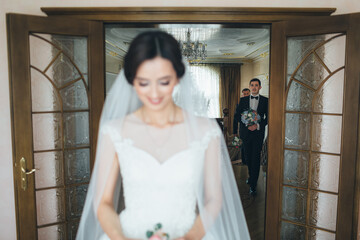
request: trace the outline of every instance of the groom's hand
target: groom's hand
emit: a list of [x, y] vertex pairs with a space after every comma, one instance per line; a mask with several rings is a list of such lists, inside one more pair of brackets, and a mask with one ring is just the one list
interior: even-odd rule
[[253, 131], [257, 130], [257, 125], [255, 124], [250, 126], [249, 125], [248, 130]]

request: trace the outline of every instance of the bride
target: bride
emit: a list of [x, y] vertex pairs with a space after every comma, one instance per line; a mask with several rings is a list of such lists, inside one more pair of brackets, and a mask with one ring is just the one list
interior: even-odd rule
[[[209, 240], [239, 240], [250, 239], [242, 207], [226, 147], [220, 130], [215, 121], [197, 115], [202, 114], [194, 108], [195, 104], [192, 100], [194, 86], [183, 62], [178, 43], [172, 36], [164, 32], [156, 31], [142, 33], [133, 40], [125, 57], [125, 63], [105, 102], [101, 118], [95, 165], [93, 170], [85, 204], [76, 239], [117, 239], [122, 240], [150, 238], [151, 234], [166, 233], [169, 239], [184, 240], [202, 239]], [[178, 105], [172, 100], [177, 98]]]

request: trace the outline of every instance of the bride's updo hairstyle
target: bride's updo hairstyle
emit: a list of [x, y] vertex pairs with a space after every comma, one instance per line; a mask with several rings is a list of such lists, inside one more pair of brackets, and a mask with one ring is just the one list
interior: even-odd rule
[[159, 31], [148, 31], [140, 34], [133, 40], [125, 57], [124, 62], [124, 73], [126, 78], [128, 82], [132, 85], [138, 68], [144, 61], [152, 59], [159, 56], [172, 62], [175, 71], [179, 79], [184, 75], [185, 71], [185, 67], [182, 61], [182, 57], [178, 41], [171, 35], [165, 32]]

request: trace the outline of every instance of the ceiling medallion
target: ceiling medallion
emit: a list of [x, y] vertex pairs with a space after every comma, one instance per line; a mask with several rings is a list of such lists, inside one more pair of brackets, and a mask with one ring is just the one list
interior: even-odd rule
[[182, 54], [189, 63], [194, 64], [198, 64], [205, 60], [207, 56], [207, 51], [206, 49], [207, 45], [203, 42], [199, 42], [199, 40], [195, 41], [191, 41], [191, 34], [190, 29], [188, 29], [186, 35], [186, 40], [184, 41], [179, 41], [180, 46]]
[[109, 51], [109, 54], [114, 57], [115, 57], [119, 54], [113, 51]]
[[268, 56], [269, 54], [269, 52], [263, 52], [265, 53], [261, 53], [260, 56], [260, 57], [264, 58]]

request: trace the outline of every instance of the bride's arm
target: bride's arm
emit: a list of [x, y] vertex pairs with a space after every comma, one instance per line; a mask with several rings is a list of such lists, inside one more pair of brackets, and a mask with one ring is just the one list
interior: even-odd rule
[[178, 239], [179, 240], [199, 240], [203, 238], [205, 234], [205, 229], [204, 229], [202, 221], [200, 216], [198, 215], [196, 219], [194, 224], [187, 234], [182, 238]]
[[[221, 133], [220, 136], [214, 137], [209, 142], [205, 155], [204, 168], [204, 172], [203, 181], [201, 185], [202, 190], [204, 199], [200, 199], [199, 203], [203, 205], [199, 211], [203, 214], [198, 214], [198, 215], [192, 227], [186, 235], [178, 240], [200, 240], [205, 236], [206, 232], [204, 225], [205, 223], [207, 230], [209, 229], [219, 214], [222, 206], [221, 170], [220, 162], [221, 156], [221, 145], [220, 141]], [[202, 218], [205, 218], [206, 223], [203, 222]]]
[[103, 230], [111, 240], [137, 240], [135, 239], [130, 239], [125, 237], [122, 231], [121, 225], [118, 214], [115, 210], [113, 201], [114, 197], [114, 194], [116, 186], [116, 181], [118, 177], [119, 173], [119, 163], [116, 155], [112, 164], [110, 173], [104, 190], [103, 195], [100, 201], [97, 212], [98, 219]]
[[117, 213], [114, 208], [113, 197], [114, 199], [114, 194], [116, 186], [116, 181], [118, 177], [119, 173], [119, 165], [116, 154], [115, 155], [107, 181], [98, 207], [97, 212], [98, 219], [104, 231], [110, 239], [119, 240], [124, 240], [125, 238], [122, 232], [120, 221]]

